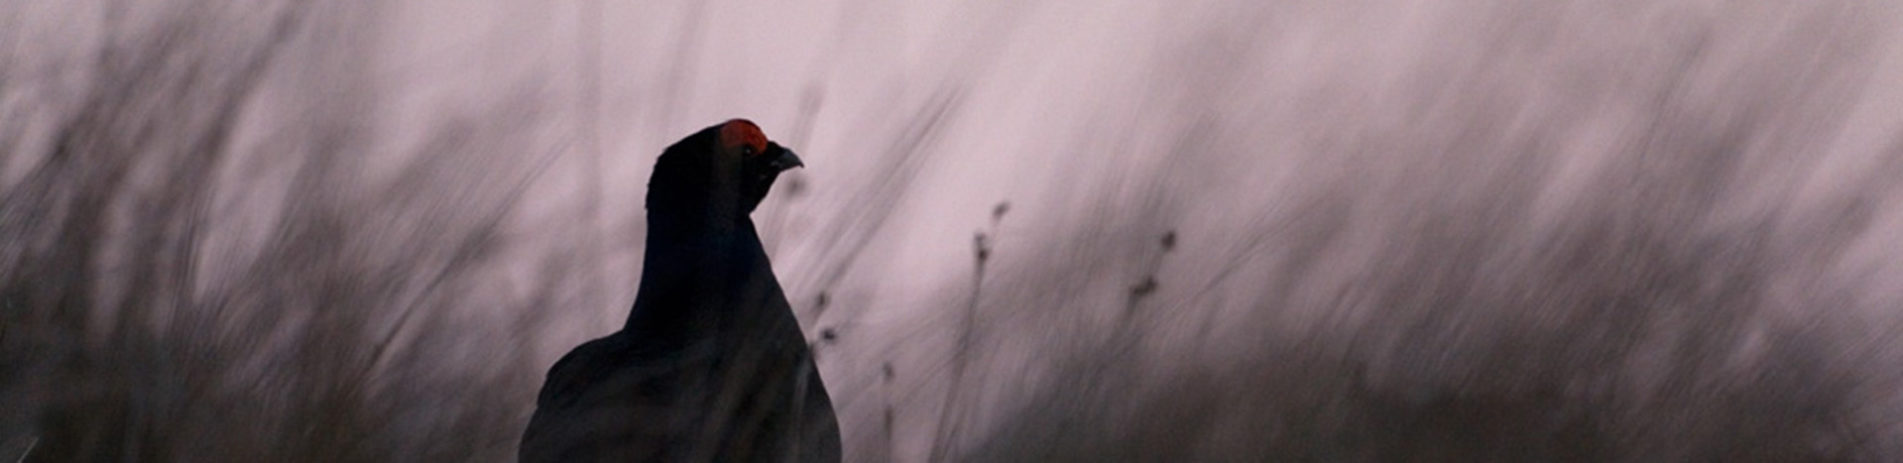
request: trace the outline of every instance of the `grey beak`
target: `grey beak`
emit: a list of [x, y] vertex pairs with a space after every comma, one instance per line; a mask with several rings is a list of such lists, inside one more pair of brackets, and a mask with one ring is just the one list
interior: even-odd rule
[[769, 166], [777, 172], [805, 166], [800, 159], [793, 151], [782, 147], [781, 154], [769, 162]]

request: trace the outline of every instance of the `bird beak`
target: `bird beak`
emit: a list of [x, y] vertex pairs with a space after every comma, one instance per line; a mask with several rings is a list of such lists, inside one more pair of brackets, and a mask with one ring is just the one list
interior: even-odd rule
[[803, 167], [803, 163], [799, 158], [792, 150], [782, 147], [779, 155], [769, 162], [769, 166], [776, 172], [781, 172], [798, 167]]

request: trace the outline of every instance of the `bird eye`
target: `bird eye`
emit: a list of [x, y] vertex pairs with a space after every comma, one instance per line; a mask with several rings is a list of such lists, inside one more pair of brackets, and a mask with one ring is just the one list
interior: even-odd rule
[[741, 155], [744, 157], [750, 157], [755, 154], [755, 150], [752, 146], [748, 145], [746, 146], [742, 146], [741, 151]]

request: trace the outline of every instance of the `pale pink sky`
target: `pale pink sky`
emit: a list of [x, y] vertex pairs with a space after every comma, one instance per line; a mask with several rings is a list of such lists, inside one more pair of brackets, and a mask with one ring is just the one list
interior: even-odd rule
[[[1785, 240], [1808, 242], [1813, 212], [1867, 196], [1870, 229], [1849, 239], [1839, 260], [1775, 276], [1780, 297], [1816, 290], [1811, 281], [1838, 281], [1862, 302], [1833, 315], [1896, 325], [1903, 302], [1903, 206], [1896, 183], [1903, 110], [1903, 7], [1884, 1], [1775, 2], [1238, 1], [609, 1], [421, 0], [319, 11], [321, 37], [277, 72], [238, 145], [266, 147], [273, 135], [340, 113], [377, 130], [364, 151], [372, 166], [395, 165], [459, 113], [498, 119], [476, 130], [519, 130], [526, 140], [497, 163], [525, 173], [547, 155], [555, 162], [536, 178], [511, 230], [520, 235], [594, 227], [602, 244], [594, 307], [569, 308], [539, 339], [545, 358], [620, 326], [638, 273], [641, 202], [650, 164], [663, 146], [702, 127], [733, 117], [750, 118], [807, 160], [757, 214], [781, 278], [810, 333], [831, 326], [852, 335], [820, 357], [850, 441], [866, 439], [882, 399], [935, 405], [952, 326], [972, 279], [971, 234], [994, 233], [1000, 296], [1047, 305], [986, 309], [996, 337], [985, 353], [1001, 386], [983, 396], [991, 414], [1027, 399], [1044, 363], [1074, 340], [1107, 333], [1118, 299], [1045, 301], [1008, 281], [1073, 271], [1135, 281], [1120, 264], [1057, 266], [1050, 257], [1083, 254], [1142, 262], [1152, 237], [1174, 229], [1182, 245], [1156, 267], [1164, 279], [1156, 298], [1184, 315], [1143, 352], [1184, 364], [1220, 364], [1249, 354], [1264, 330], [1293, 336], [1381, 317], [1382, 312], [1336, 300], [1391, 265], [1425, 222], [1521, 198], [1536, 211], [1502, 228], [1491, 270], [1506, 275], [1608, 189], [1604, 169], [1640, 159], [1658, 144], [1698, 144], [1742, 125], [1740, 186], [1688, 225], [1688, 234], [1768, 217]], [[60, 69], [61, 52], [98, 46], [97, 3], [27, 1], [0, 8], [0, 39], [26, 68]], [[0, 87], [6, 125], [26, 128], [21, 144], [34, 147], [78, 79], [54, 79], [32, 86]], [[1342, 223], [1279, 310], [1267, 311], [1247, 299], [1287, 271], [1272, 262], [1308, 251], [1289, 244], [1316, 213]], [[933, 414], [901, 416], [899, 457], [914, 462], [931, 446]], [[592, 194], [603, 212], [594, 225], [555, 221]], [[878, 389], [880, 364], [895, 361], [907, 372], [899, 394]], [[522, 267], [492, 290], [508, 293], [533, 283], [533, 268]], [[369, 101], [338, 107], [326, 94], [374, 92]], [[829, 290], [837, 306], [815, 317], [810, 301]], [[29, 158], [0, 159], [9, 183]], [[989, 226], [992, 206], [1012, 204], [999, 229]], [[229, 231], [235, 243], [264, 226], [240, 224]], [[598, 134], [598, 154], [577, 138], [591, 125]], [[806, 185], [797, 198], [784, 194], [790, 181]], [[992, 415], [972, 417], [981, 432]]]

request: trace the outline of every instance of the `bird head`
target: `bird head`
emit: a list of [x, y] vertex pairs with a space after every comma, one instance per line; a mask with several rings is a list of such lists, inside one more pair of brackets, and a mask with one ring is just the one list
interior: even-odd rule
[[761, 203], [780, 173], [804, 165], [794, 152], [768, 139], [758, 125], [745, 119], [734, 119], [704, 129], [670, 146], [658, 160], [650, 181], [647, 206], [651, 214], [703, 216], [713, 219], [742, 219]]

